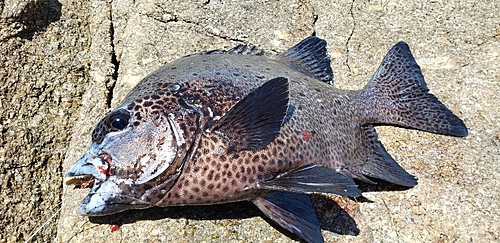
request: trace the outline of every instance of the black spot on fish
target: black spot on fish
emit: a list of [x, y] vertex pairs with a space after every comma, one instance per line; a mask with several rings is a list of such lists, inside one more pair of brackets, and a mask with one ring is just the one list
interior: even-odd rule
[[277, 162], [278, 166], [282, 166], [286, 163], [282, 160], [278, 160]]
[[264, 172], [264, 167], [260, 165], [257, 167], [259, 172]]

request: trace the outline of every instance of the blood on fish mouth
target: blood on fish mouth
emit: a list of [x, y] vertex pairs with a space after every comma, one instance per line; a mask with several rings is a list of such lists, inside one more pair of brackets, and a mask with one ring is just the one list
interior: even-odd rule
[[102, 161], [107, 163], [107, 167], [105, 170], [104, 167], [100, 167], [98, 166], [100, 173], [105, 174], [108, 176], [112, 175], [111, 167], [112, 157], [107, 153], [103, 153], [99, 155], [99, 159], [100, 157]]
[[92, 176], [87, 182], [81, 184], [80, 188], [83, 189], [87, 187], [91, 184], [93, 184], [90, 186], [93, 186], [94, 180], [95, 182], [95, 177]]
[[[100, 159], [102, 164], [96, 163], [98, 164], [92, 163], [99, 172], [101, 174], [107, 176], [105, 177], [113, 175], [112, 174], [111, 165], [112, 161], [112, 157], [107, 153], [102, 153], [97, 156], [91, 154], [91, 158], [92, 158], [94, 162], [96, 158]], [[93, 175], [89, 174], [85, 174], [87, 175], [82, 175], [70, 177], [65, 180], [65, 184], [70, 185], [74, 185], [78, 187], [84, 189], [82, 188], [92, 187], [96, 179]]]

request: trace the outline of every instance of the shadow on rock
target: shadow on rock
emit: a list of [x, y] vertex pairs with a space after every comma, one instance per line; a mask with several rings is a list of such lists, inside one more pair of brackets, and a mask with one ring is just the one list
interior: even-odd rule
[[356, 180], [356, 184], [357, 184], [359, 189], [363, 192], [371, 192], [392, 191], [404, 191], [412, 188], [398, 185], [378, 179], [370, 177], [368, 177], [369, 179], [375, 183], [376, 184], [372, 184], [361, 181]]
[[[203, 206], [190, 206], [156, 207], [147, 209], [131, 210], [111, 215], [89, 217], [90, 222], [97, 224], [109, 224], [116, 223], [120, 225], [131, 224], [138, 221], [149, 220], [158, 220], [168, 218], [176, 219], [181, 218], [200, 220], [244, 219], [259, 216], [283, 234], [295, 240], [301, 240], [294, 235], [283, 229], [265, 216], [252, 202], [236, 202], [226, 204]], [[313, 195], [311, 198], [322, 229], [344, 235], [358, 235], [360, 231], [356, 226], [355, 220], [331, 198], [321, 195]]]
[[[43, 0], [39, 2], [35, 0], [36, 4], [26, 4], [22, 5], [22, 0], [20, 5], [27, 7], [24, 9], [16, 9], [20, 13], [7, 14], [7, 16], [3, 16], [4, 19], [0, 20], [1, 23], [2, 21], [7, 27], [10, 23], [12, 28], [6, 28], [10, 34], [2, 36], [2, 39], [15, 37], [19, 37], [24, 39], [31, 40], [36, 33], [43, 31], [52, 23], [60, 20], [62, 13], [61, 11], [62, 5], [58, 0]], [[6, 9], [8, 6], [4, 6]]]

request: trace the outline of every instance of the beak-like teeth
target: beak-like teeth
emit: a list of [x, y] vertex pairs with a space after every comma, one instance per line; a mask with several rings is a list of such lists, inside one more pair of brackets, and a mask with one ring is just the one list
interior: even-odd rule
[[66, 172], [65, 177], [70, 177], [65, 179], [65, 184], [75, 184], [79, 183], [83, 181], [88, 181], [91, 177], [95, 177], [96, 179], [101, 181], [106, 179], [106, 174], [101, 173], [98, 169], [99, 166], [102, 170], [102, 166], [107, 166], [107, 162], [103, 161], [102, 162], [102, 158], [93, 156], [88, 152], [87, 152]]
[[84, 175], [80, 176], [66, 177], [64, 179], [64, 183], [67, 185], [81, 185], [86, 183], [90, 181], [93, 177], [92, 175]]

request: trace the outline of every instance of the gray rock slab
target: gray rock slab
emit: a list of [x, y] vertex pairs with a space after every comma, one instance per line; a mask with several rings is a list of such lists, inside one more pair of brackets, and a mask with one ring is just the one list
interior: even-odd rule
[[[88, 190], [62, 186], [62, 174], [80, 157], [90, 144], [90, 134], [97, 121], [111, 108], [115, 106], [139, 80], [162, 65], [182, 56], [210, 49], [228, 49], [237, 44], [255, 44], [269, 52], [281, 52], [312, 33], [327, 40], [337, 87], [347, 89], [361, 89], [368, 81], [387, 51], [401, 39], [408, 43], [423, 72], [430, 90], [467, 124], [470, 135], [465, 138], [454, 138], [399, 128], [378, 126], [379, 137], [389, 152], [401, 166], [420, 179], [416, 188], [400, 191], [372, 191], [363, 193], [365, 198], [357, 202], [338, 197], [313, 196], [326, 242], [500, 242], [499, 224], [500, 220], [500, 116], [500, 3], [496, 1], [337, 1], [159, 1], [78, 1], [62, 0], [57, 1], [42, 1], [40, 6], [19, 8], [2, 5], [2, 9], [29, 9], [31, 16], [50, 15], [60, 6], [58, 18], [48, 18], [45, 22], [27, 17], [20, 22], [0, 21], [0, 43], [2, 50], [0, 107], [2, 139], [0, 153], [2, 167], [0, 190], [2, 201], [0, 221], [2, 228], [0, 242], [34, 241], [81, 242], [288, 242], [295, 241], [270, 225], [250, 203], [203, 207], [165, 208], [126, 212], [102, 218], [88, 218], [77, 215], [76, 209]], [[118, 231], [110, 232], [111, 222], [123, 223]], [[51, 217], [60, 209], [57, 225]], [[354, 229], [348, 215], [356, 221]], [[62, 190], [62, 206], [58, 206]], [[32, 96], [30, 90], [40, 91]]]

